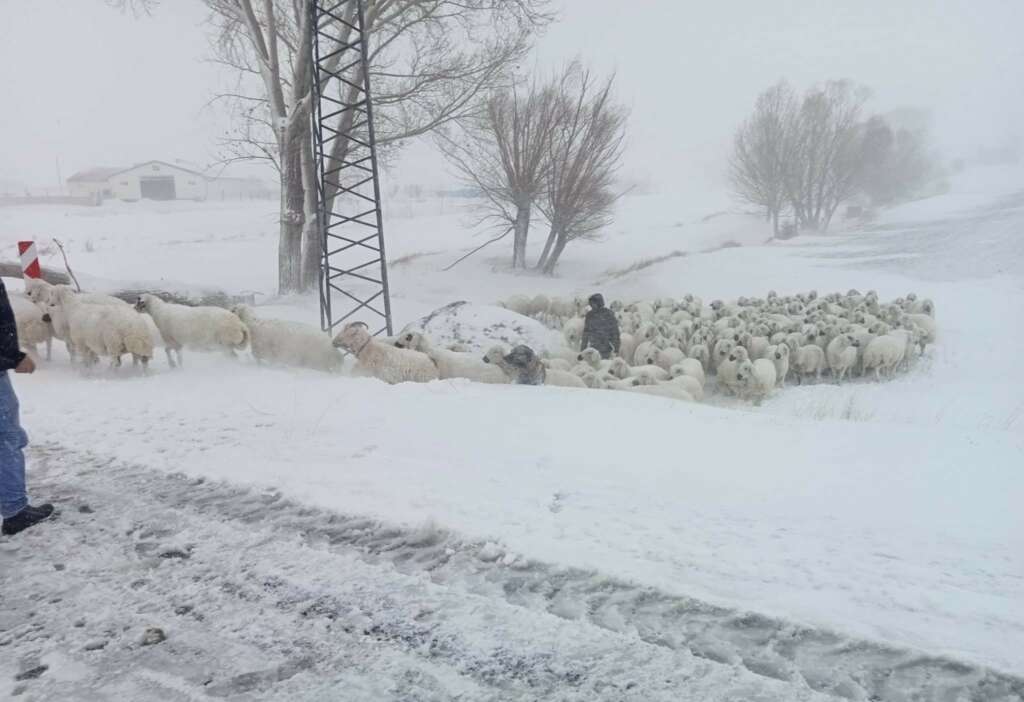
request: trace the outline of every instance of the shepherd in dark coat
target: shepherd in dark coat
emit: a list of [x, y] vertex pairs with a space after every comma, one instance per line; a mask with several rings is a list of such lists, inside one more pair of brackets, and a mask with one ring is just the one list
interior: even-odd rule
[[588, 300], [590, 308], [585, 317], [584, 327], [581, 344], [581, 351], [589, 347], [595, 348], [604, 360], [618, 354], [620, 347], [620, 332], [617, 319], [612, 311], [605, 307], [603, 296], [596, 292]]

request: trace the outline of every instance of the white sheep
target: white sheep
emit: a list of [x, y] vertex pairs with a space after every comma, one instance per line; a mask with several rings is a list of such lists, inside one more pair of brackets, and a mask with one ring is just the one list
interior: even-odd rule
[[439, 372], [433, 361], [422, 352], [399, 348], [373, 338], [365, 324], [361, 322], [353, 322], [346, 325], [335, 337], [332, 342], [335, 347], [344, 349], [354, 355], [358, 362], [357, 370], [391, 384], [406, 382], [426, 382], [439, 379]]
[[622, 388], [627, 391], [642, 394], [651, 395], [690, 402], [694, 402], [694, 397], [682, 387], [671, 383], [663, 383], [652, 385], [641, 385], [633, 387]]
[[739, 366], [736, 373], [737, 381], [742, 389], [742, 395], [755, 401], [758, 406], [763, 399], [769, 395], [776, 385], [777, 377], [774, 364], [769, 360], [764, 358], [760, 358], [753, 361], [745, 360]]
[[572, 372], [553, 369], [548, 369], [545, 374], [543, 385], [567, 387], [586, 388], [586, 383], [578, 376]]
[[421, 352], [429, 357], [435, 364], [440, 379], [464, 378], [477, 382], [495, 384], [505, 384], [509, 381], [500, 368], [482, 361], [475, 354], [446, 350], [433, 347], [428, 338], [420, 332], [413, 331], [400, 334], [394, 345], [397, 347]]
[[857, 348], [858, 344], [856, 338], [849, 334], [840, 334], [830, 341], [826, 349], [826, 357], [828, 364], [837, 383], [841, 383], [844, 377], [856, 364], [858, 356]]
[[584, 326], [584, 319], [581, 317], [575, 317], [568, 320], [563, 326], [562, 332], [566, 342], [570, 349], [577, 350], [580, 348]]
[[530, 297], [523, 295], [513, 295], [499, 305], [521, 315], [529, 316], [533, 301]]
[[624, 359], [631, 362], [631, 365], [641, 366], [648, 365], [656, 365], [656, 363], [660, 349], [656, 341], [644, 341], [637, 345], [633, 355], [631, 359]]
[[57, 299], [63, 301], [74, 295], [81, 302], [87, 304], [118, 306], [131, 306], [127, 302], [114, 296], [102, 293], [86, 292], [77, 292], [67, 285], [60, 284], [51, 286], [46, 292], [46, 299]]
[[624, 390], [640, 386], [641, 384], [640, 379], [631, 377], [623, 379], [620, 379], [613, 376], [607, 376], [597, 375], [595, 384], [591, 386], [599, 389]]
[[635, 350], [638, 342], [634, 336], [627, 332], [622, 332], [620, 335], [620, 345], [618, 351], [618, 355], [625, 359], [631, 360], [634, 356]]
[[[115, 307], [127, 309], [131, 307], [124, 301], [115, 297], [99, 293], [78, 293], [66, 285], [33, 285], [31, 289], [35, 298], [41, 300], [37, 304], [49, 312], [49, 302], [62, 305], [69, 300], [73, 299], [80, 303]], [[67, 314], [51, 314], [51, 324], [53, 335], [64, 342], [73, 364], [78, 360], [77, 353], [70, 336]], [[162, 337], [151, 317], [143, 314], [138, 317], [146, 327], [154, 348], [164, 346]], [[133, 354], [133, 365], [138, 364], [143, 358]]]
[[706, 381], [705, 373], [703, 367], [700, 362], [692, 358], [684, 358], [670, 368], [670, 374], [672, 378], [676, 378], [682, 375], [686, 375], [692, 377], [699, 382], [702, 388]]
[[655, 364], [668, 371], [676, 364], [686, 358], [686, 354], [678, 348], [674, 347], [667, 348], [658, 350], [655, 359]]
[[317, 327], [297, 322], [258, 317], [249, 305], [237, 305], [230, 310], [243, 322], [249, 331], [251, 352], [256, 361], [297, 366], [327, 372], [338, 372], [342, 366], [342, 355], [333, 345], [330, 338]]
[[814, 375], [816, 381], [820, 382], [822, 372], [827, 368], [827, 364], [824, 350], [816, 344], [809, 344], [798, 347], [792, 358], [791, 365], [795, 371], [798, 383], [802, 384], [804, 376]]
[[702, 343], [695, 343], [690, 346], [687, 354], [689, 358], [696, 360], [700, 363], [705, 373], [709, 372], [711, 360], [711, 354], [706, 344]]
[[574, 300], [568, 298], [552, 297], [549, 301], [548, 309], [551, 314], [563, 320], [573, 317], [576, 313], [576, 305]]
[[126, 305], [113, 305], [85, 303], [78, 296], [72, 295], [65, 299], [55, 298], [48, 303], [48, 317], [63, 316], [67, 319], [68, 339], [73, 347], [81, 356], [86, 367], [94, 365], [99, 357], [110, 357], [112, 367], [120, 367], [122, 354], [130, 353], [136, 361], [141, 361], [144, 370], [148, 368], [148, 362], [152, 358], [154, 346], [148, 326], [141, 315]]
[[53, 285], [42, 279], [24, 277], [25, 296], [33, 303], [40, 306], [44, 313], [46, 305], [49, 301], [50, 290]]
[[541, 363], [548, 369], [552, 369], [566, 371], [571, 371], [574, 366], [574, 364], [563, 358], [542, 358]]
[[611, 360], [602, 359], [599, 351], [591, 346], [578, 353], [577, 359], [580, 365], [584, 366], [588, 369], [599, 371], [607, 371], [611, 365]]
[[699, 401], [703, 400], [704, 393], [702, 384], [694, 377], [687, 375], [680, 375], [666, 382], [682, 388], [692, 396], [695, 400]]
[[866, 373], [870, 370], [874, 370], [876, 380], [880, 380], [883, 373], [891, 377], [895, 370], [903, 360], [907, 349], [905, 337], [889, 335], [883, 335], [870, 340], [864, 349], [862, 363], [863, 372]]
[[736, 342], [731, 339], [723, 338], [717, 341], [714, 346], [711, 361], [712, 368], [717, 372], [718, 369], [723, 362], [726, 361], [736, 345]]
[[18, 340], [21, 346], [35, 355], [39, 354], [36, 346], [41, 343], [45, 345], [47, 361], [52, 358], [52, 340], [54, 335], [53, 326], [44, 319], [44, 313], [30, 298], [12, 292], [9, 296], [10, 305], [15, 318]]
[[921, 332], [919, 343], [923, 354], [927, 345], [935, 342], [937, 335], [937, 326], [933, 317], [923, 313], [904, 314], [901, 320], [904, 325], [909, 323], [917, 327]]
[[777, 379], [780, 387], [785, 387], [785, 379], [788, 374], [790, 365], [790, 347], [784, 343], [780, 344], [769, 346], [766, 352], [765, 358], [771, 361], [775, 367]]
[[142, 294], [136, 304], [136, 309], [151, 316], [164, 340], [166, 353], [170, 367], [176, 366], [172, 350], [177, 357], [177, 365], [183, 365], [182, 351], [183, 347], [205, 350], [221, 349], [232, 355], [238, 350], [244, 349], [249, 341], [249, 330], [237, 316], [222, 308], [209, 306], [190, 307], [166, 302], [151, 294]]
[[659, 366], [648, 364], [649, 365], [630, 366], [627, 372], [627, 376], [639, 378], [647, 382], [662, 382], [670, 379], [670, 373]]
[[742, 344], [748, 350], [750, 359], [755, 359], [765, 358], [768, 348], [771, 344], [769, 338], [762, 336], [756, 336], [749, 333], [743, 335], [742, 340]]
[[739, 380], [737, 376], [737, 372], [741, 364], [749, 360], [749, 353], [745, 347], [737, 345], [732, 349], [727, 358], [718, 366], [717, 381], [718, 387], [727, 394], [737, 394], [740, 386]]

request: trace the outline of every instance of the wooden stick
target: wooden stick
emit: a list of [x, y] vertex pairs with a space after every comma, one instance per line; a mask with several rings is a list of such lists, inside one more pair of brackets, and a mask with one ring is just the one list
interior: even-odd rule
[[77, 292], [81, 293], [81, 287], [76, 277], [70, 267], [64, 247], [61, 241], [54, 238], [53, 241], [59, 249], [62, 255], [67, 273], [74, 282]]

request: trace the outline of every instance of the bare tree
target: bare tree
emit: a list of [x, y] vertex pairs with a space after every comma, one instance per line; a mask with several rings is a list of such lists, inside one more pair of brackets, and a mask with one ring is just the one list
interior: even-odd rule
[[453, 135], [445, 134], [439, 139], [442, 149], [469, 185], [478, 191], [482, 197], [483, 221], [489, 220], [514, 232], [512, 268], [527, 268], [527, 241], [534, 203], [542, 192], [550, 165], [552, 137], [558, 115], [557, 92], [554, 85], [541, 85], [535, 81], [524, 90], [517, 86], [492, 94], [480, 116], [463, 122], [462, 128]]
[[758, 96], [753, 115], [741, 125], [734, 138], [734, 148], [729, 167], [730, 180], [734, 194], [742, 201], [764, 209], [766, 217], [772, 223], [774, 236], [779, 235], [779, 219], [788, 202], [786, 179], [787, 166], [796, 156], [789, 150], [794, 142], [789, 132], [794, 125], [798, 101], [789, 85], [782, 81]]
[[839, 204], [857, 192], [860, 165], [859, 128], [861, 108], [869, 93], [848, 81], [830, 81], [822, 87], [809, 90], [804, 96], [799, 110], [788, 133], [792, 140], [787, 146], [786, 183], [789, 202], [800, 225], [813, 230], [826, 231]]
[[559, 100], [561, 112], [552, 140], [551, 166], [548, 171], [545, 195], [539, 207], [550, 224], [549, 234], [536, 267], [546, 274], [552, 274], [568, 242], [576, 239], [593, 237], [598, 230], [610, 223], [613, 205], [618, 198], [613, 189], [615, 174], [620, 164], [623, 151], [627, 111], [613, 102], [614, 75], [599, 85], [588, 70], [575, 62], [567, 67], [559, 83]]
[[[527, 53], [533, 33], [553, 18], [546, 10], [549, 0], [365, 0], [365, 25], [369, 40], [369, 60], [378, 142], [386, 147], [428, 132], [478, 111], [483, 94], [506, 81], [506, 71]], [[270, 162], [280, 173], [281, 199], [279, 259], [279, 287], [282, 292], [311, 289], [317, 282], [320, 246], [315, 224], [314, 168], [310, 146], [311, 79], [309, 61], [308, 2], [304, 0], [203, 0], [211, 10], [217, 33], [213, 60], [236, 70], [236, 87], [217, 96], [230, 102], [237, 118], [237, 131], [226, 140], [227, 160], [262, 159]], [[334, 139], [325, 167], [330, 172], [344, 162], [351, 144], [344, 138]], [[341, 23], [321, 26], [322, 36], [337, 36], [337, 44], [321, 51], [325, 57], [350, 39]], [[336, 131], [343, 133], [353, 128], [353, 110], [337, 117]], [[350, 105], [358, 99], [358, 87], [346, 86], [336, 98]], [[325, 193], [329, 207], [339, 192], [336, 185], [328, 185]], [[348, 76], [355, 86], [363, 82], [362, 74]], [[351, 23], [354, 2], [343, 19]], [[341, 52], [333, 57], [335, 69], [341, 64]]]

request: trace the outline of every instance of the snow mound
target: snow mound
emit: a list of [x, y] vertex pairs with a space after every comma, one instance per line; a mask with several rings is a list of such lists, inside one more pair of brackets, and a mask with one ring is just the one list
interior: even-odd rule
[[538, 354], [565, 346], [562, 334], [548, 328], [538, 321], [497, 306], [471, 304], [464, 301], [457, 301], [449, 304], [406, 326], [401, 332], [417, 330], [423, 333], [436, 345], [445, 347], [458, 344], [466, 351], [483, 352], [496, 345], [510, 347], [521, 344], [529, 346]]

